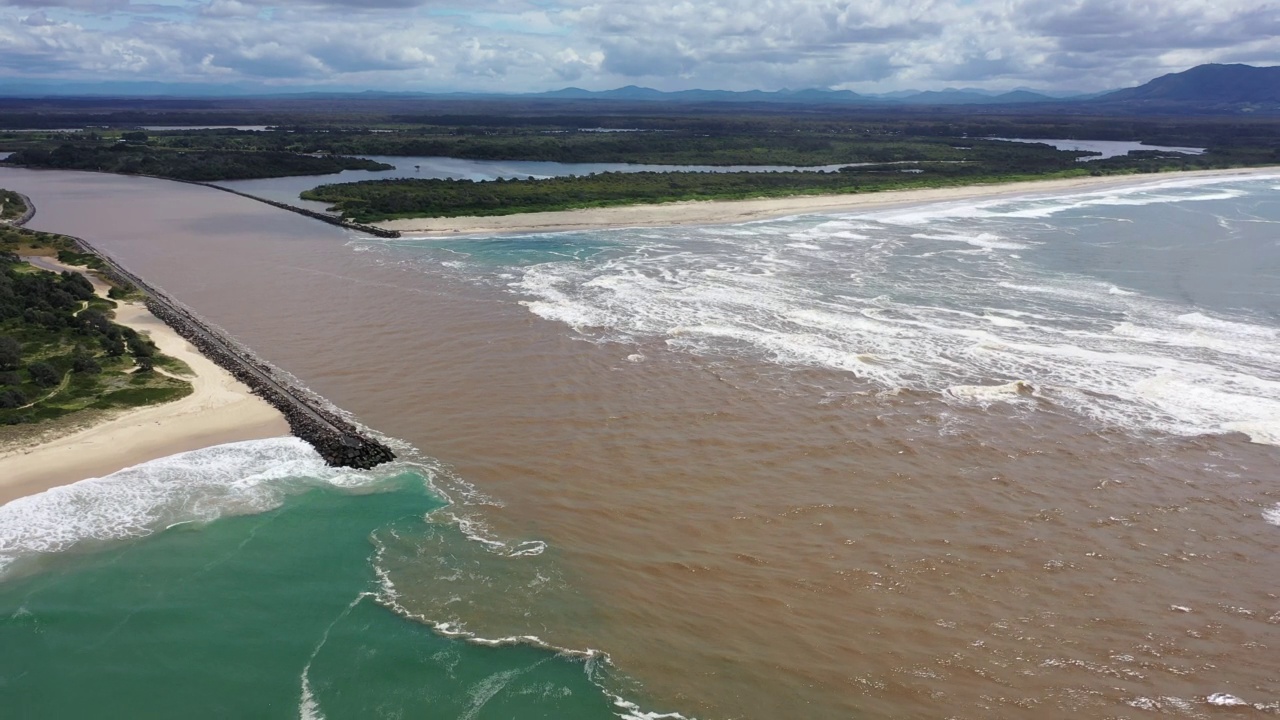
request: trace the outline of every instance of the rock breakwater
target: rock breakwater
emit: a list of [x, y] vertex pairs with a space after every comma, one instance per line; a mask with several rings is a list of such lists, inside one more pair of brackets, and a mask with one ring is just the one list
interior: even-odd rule
[[292, 381], [283, 373], [215, 328], [160, 290], [148, 284], [82, 239], [75, 238], [80, 251], [98, 256], [106, 268], [104, 274], [117, 283], [132, 285], [144, 293], [148, 309], [211, 360], [244, 383], [284, 415], [294, 435], [310, 443], [328, 464], [335, 466], [368, 469], [395, 459], [395, 454], [385, 445], [322, 398]]
[[347, 220], [340, 217], [253, 195], [229, 188], [206, 182], [178, 180], [177, 182], [199, 185], [229, 193], [318, 220], [333, 225], [362, 232], [379, 237], [388, 238], [401, 238], [401, 232]]
[[25, 210], [23, 214], [12, 220], [7, 222], [11, 225], [17, 227], [21, 227], [31, 220], [35, 214], [35, 207], [30, 198], [23, 194], [19, 193], [15, 193], [20, 197], [25, 204]]

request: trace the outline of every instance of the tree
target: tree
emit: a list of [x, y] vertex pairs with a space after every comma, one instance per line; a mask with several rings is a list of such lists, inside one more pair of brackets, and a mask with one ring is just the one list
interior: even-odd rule
[[108, 356], [113, 358], [123, 356], [126, 350], [126, 346], [125, 342], [119, 334], [113, 336], [109, 335], [103, 336], [99, 338], [99, 342]]
[[0, 336], [0, 370], [10, 370], [17, 369], [21, 362], [21, 346], [14, 337], [7, 336]]
[[0, 409], [15, 409], [21, 407], [27, 403], [25, 395], [17, 388], [0, 391]]
[[149, 357], [155, 354], [155, 345], [149, 340], [139, 335], [134, 334], [128, 337], [127, 343], [129, 351], [138, 358]]
[[82, 348], [77, 350], [73, 357], [72, 368], [73, 372], [84, 374], [98, 374], [102, 372], [101, 366], [87, 350]]
[[60, 383], [61, 377], [55, 368], [49, 364], [44, 362], [36, 362], [28, 365], [28, 372], [33, 382], [43, 387], [52, 387]]

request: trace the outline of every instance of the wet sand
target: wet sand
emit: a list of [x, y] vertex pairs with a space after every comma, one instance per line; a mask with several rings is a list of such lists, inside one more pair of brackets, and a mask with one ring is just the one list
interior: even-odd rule
[[[410, 234], [487, 234], [568, 231], [614, 228], [741, 223], [793, 215], [880, 209], [904, 205], [1088, 190], [1099, 190], [1161, 179], [1155, 175], [1103, 176], [936, 188], [896, 190], [853, 195], [816, 195], [750, 200], [694, 201], [531, 213], [500, 216], [402, 219], [373, 223], [378, 227]], [[1169, 173], [1163, 174], [1181, 179], [1272, 172], [1274, 167]]]

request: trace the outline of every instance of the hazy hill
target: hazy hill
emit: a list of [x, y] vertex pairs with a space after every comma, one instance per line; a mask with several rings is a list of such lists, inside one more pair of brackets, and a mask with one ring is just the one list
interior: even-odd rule
[[1137, 87], [1120, 90], [1102, 95], [1090, 101], [1099, 104], [1122, 104], [1134, 106], [1187, 107], [1228, 110], [1267, 109], [1280, 109], [1280, 67], [1259, 67], [1237, 64], [1230, 65], [1210, 64], [1195, 67], [1183, 72], [1164, 75]]

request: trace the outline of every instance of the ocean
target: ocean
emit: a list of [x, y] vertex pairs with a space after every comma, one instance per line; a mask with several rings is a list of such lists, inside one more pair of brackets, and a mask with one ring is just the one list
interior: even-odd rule
[[0, 186], [31, 194], [40, 209], [34, 227], [83, 235], [393, 441], [403, 460], [368, 473], [332, 471], [296, 439], [253, 441], [171, 457], [0, 506], [0, 635], [5, 643], [0, 700], [19, 717], [106, 716], [551, 718], [1206, 717], [1225, 708], [1280, 713], [1280, 607], [1273, 578], [1280, 576], [1280, 283], [1280, 175], [1150, 178], [1126, 187], [785, 218], [735, 225], [478, 237], [367, 239], [214, 191], [144, 179], [3, 169]]

